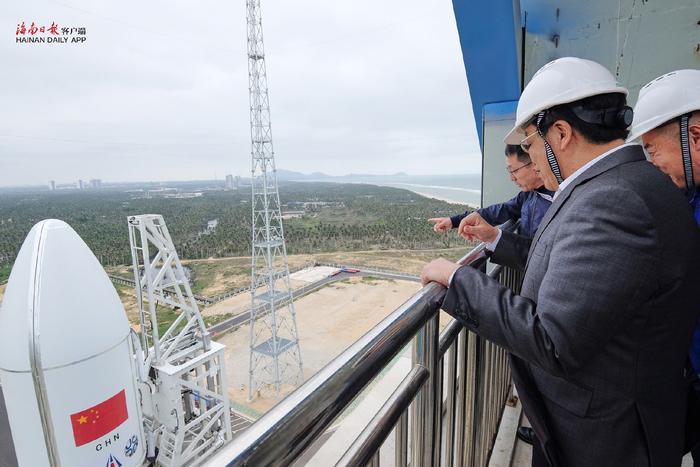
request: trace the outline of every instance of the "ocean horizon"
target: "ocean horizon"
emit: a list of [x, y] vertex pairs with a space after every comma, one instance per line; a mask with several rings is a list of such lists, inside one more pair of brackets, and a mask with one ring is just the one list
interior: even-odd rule
[[414, 176], [408, 175], [368, 176], [356, 176], [332, 177], [314, 180], [302, 180], [307, 181], [342, 183], [359, 183], [405, 189], [420, 195], [437, 199], [452, 203], [479, 207], [481, 203], [481, 174], [457, 174], [455, 175], [430, 175]]

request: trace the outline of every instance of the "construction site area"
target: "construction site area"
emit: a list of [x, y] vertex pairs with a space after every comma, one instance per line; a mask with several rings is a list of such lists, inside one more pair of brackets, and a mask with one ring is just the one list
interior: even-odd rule
[[[414, 252], [391, 252], [389, 257], [372, 252], [324, 254], [321, 259], [354, 259], [354, 267], [316, 263], [310, 255], [290, 255], [290, 282], [293, 292], [305, 380], [314, 374], [398, 307], [420, 289], [418, 274], [423, 263], [435, 255], [456, 259], [465, 249], [455, 249]], [[200, 311], [206, 322], [214, 323], [209, 327], [216, 341], [226, 345], [226, 363], [232, 409], [251, 420], [257, 419], [281, 399], [272, 394], [261, 393], [259, 397], [249, 400], [249, 348], [251, 296], [249, 287], [234, 287], [251, 278], [246, 273], [250, 258], [228, 258], [183, 262], [193, 271], [201, 271], [193, 285], [198, 290], [202, 290]], [[117, 287], [133, 328], [138, 330], [139, 325], [133, 281], [129, 280], [130, 267], [109, 268], [110, 276]], [[406, 272], [385, 269], [391, 265], [404, 268]], [[282, 398], [295, 387], [289, 386], [282, 392]]]

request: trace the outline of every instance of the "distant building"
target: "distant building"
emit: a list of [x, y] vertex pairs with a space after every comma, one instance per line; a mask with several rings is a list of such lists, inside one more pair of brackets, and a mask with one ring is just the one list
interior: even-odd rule
[[80, 190], [84, 190], [85, 186], [85, 182], [84, 184], [83, 180], [78, 180], [77, 184], [77, 188]]
[[226, 175], [225, 180], [225, 190], [230, 191], [234, 189], [234, 181], [233, 176], [229, 174], [230, 175]]
[[234, 187], [237, 191], [240, 188], [241, 178], [240, 176], [236, 176], [235, 179], [234, 183]]
[[91, 188], [96, 189], [101, 189], [101, 179], [92, 179], [91, 181], [90, 179], [90, 184]]
[[55, 191], [56, 189], [56, 185], [55, 180], [50, 180], [49, 183], [49, 187], [50, 191]]

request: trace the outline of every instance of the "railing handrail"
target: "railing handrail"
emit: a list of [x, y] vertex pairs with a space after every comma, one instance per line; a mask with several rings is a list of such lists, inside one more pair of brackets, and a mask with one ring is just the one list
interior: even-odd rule
[[418, 391], [429, 376], [429, 371], [421, 365], [416, 365], [402, 381], [397, 388], [387, 400], [337, 463], [335, 467], [366, 465], [378, 450], [399, 419], [406, 410]]
[[[444, 287], [436, 283], [432, 283], [423, 288], [302, 385], [274, 407], [212, 458], [212, 464], [233, 466], [252, 465], [288, 465], [315, 440], [389, 361], [405, 347], [428, 320], [436, 315], [447, 291]], [[464, 256], [459, 262], [464, 265], [472, 265], [485, 259], [485, 244], [481, 243]]]
[[[297, 389], [280, 402], [211, 458], [210, 465], [242, 466], [247, 465], [289, 465], [314, 442], [349, 404], [418, 333], [431, 319], [437, 324], [437, 316], [446, 292], [442, 285], [431, 283], [424, 287]], [[455, 340], [461, 328], [458, 323], [452, 323], [435, 342], [436, 355], [429, 357], [438, 360]], [[480, 243], [460, 260], [460, 264], [478, 267], [486, 261], [486, 244]], [[511, 230], [517, 225], [509, 222], [500, 227]]]

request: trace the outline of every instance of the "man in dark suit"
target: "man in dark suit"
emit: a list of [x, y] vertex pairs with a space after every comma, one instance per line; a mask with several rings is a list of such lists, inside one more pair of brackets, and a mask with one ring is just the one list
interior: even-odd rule
[[[534, 161], [548, 189], [556, 189], [553, 204], [545, 216], [531, 244], [520, 296], [477, 270], [439, 259], [423, 268], [422, 282], [436, 281], [449, 286], [443, 308], [476, 333], [511, 351], [513, 376], [526, 413], [538, 437], [533, 450], [533, 466], [599, 467], [644, 466], [662, 467], [680, 465], [686, 397], [683, 373], [688, 344], [697, 315], [694, 287], [700, 280], [700, 238], [686, 201], [670, 180], [645, 160], [641, 146], [624, 143], [632, 113], [625, 104], [627, 93], [607, 70], [595, 62], [569, 57], [552, 61], [537, 72], [523, 92], [518, 105], [516, 125], [505, 142], [519, 139]], [[501, 238], [493, 253], [512, 244]]]

